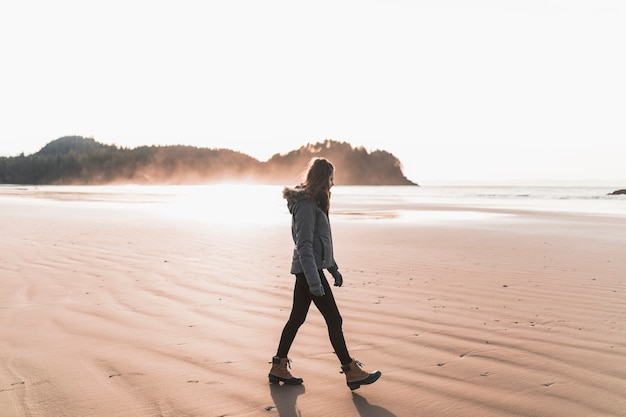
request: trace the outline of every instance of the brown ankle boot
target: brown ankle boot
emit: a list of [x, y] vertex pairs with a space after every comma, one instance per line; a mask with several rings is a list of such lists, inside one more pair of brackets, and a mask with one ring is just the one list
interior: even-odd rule
[[278, 384], [282, 382], [289, 385], [295, 385], [302, 384], [303, 381], [302, 378], [293, 377], [289, 371], [290, 367], [291, 360], [287, 358], [282, 358], [275, 356], [271, 360], [272, 367], [268, 375], [270, 383], [274, 384]]
[[362, 385], [371, 384], [378, 380], [381, 375], [381, 372], [377, 370], [373, 372], [369, 373], [363, 370], [362, 367], [363, 364], [358, 361], [353, 359], [351, 363], [346, 365], [342, 365], [342, 369], [341, 373], [345, 373], [348, 387], [352, 390], [358, 389]]

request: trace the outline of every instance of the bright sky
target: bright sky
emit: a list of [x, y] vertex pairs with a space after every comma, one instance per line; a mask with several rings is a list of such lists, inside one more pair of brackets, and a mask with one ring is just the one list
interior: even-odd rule
[[91, 136], [100, 142], [129, 147], [154, 144], [183, 144], [239, 150], [262, 160], [328, 138], [373, 150], [384, 149], [399, 157], [409, 178], [422, 184], [442, 180], [626, 179], [626, 0], [318, 0], [314, 1], [277, 0], [106, 0], [8, 0], [0, 2], [0, 156], [34, 153], [50, 141], [65, 135]]

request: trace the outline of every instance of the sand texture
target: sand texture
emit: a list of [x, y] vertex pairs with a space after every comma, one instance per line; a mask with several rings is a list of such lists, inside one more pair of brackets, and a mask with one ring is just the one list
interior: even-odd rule
[[288, 271], [292, 246], [288, 215], [283, 222], [222, 222], [209, 216], [203, 221], [164, 216], [135, 204], [104, 205], [10, 197], [0, 199], [0, 416], [305, 416], [377, 417], [516, 416], [577, 417], [626, 416], [626, 220], [618, 217], [512, 211], [478, 218], [406, 222], [396, 219], [335, 215], [332, 220], [337, 257], [346, 285], [333, 291], [344, 319], [344, 329], [350, 353], [369, 369], [380, 369], [384, 375], [377, 383], [352, 392], [346, 386], [320, 315], [313, 307], [290, 352], [293, 373], [305, 379], [302, 386], [277, 386], [268, 384], [269, 363], [290, 308], [293, 280]]

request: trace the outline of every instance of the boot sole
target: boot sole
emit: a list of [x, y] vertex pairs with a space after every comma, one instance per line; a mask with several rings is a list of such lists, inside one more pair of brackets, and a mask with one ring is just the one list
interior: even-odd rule
[[268, 374], [269, 382], [272, 384], [278, 384], [281, 382], [288, 385], [299, 385], [303, 383], [303, 380], [300, 378], [284, 378], [280, 377], [270, 374]]
[[366, 385], [371, 384], [375, 382], [379, 379], [382, 374], [380, 371], [376, 371], [371, 373], [367, 377], [361, 380], [355, 381], [347, 382], [347, 386], [351, 389], [349, 390], [354, 390], [358, 389], [362, 385]]

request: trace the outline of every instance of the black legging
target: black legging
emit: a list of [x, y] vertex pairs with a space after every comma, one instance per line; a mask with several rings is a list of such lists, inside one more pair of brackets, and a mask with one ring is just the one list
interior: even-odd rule
[[335, 300], [328, 282], [322, 270], [319, 270], [320, 277], [325, 294], [323, 297], [316, 297], [311, 295], [304, 273], [296, 274], [296, 280], [294, 290], [292, 311], [288, 320], [283, 330], [277, 352], [278, 357], [287, 357], [289, 351], [299, 328], [305, 320], [312, 300], [324, 318], [326, 322], [331, 343], [342, 365], [349, 364], [352, 360], [347, 349], [342, 329], [342, 318], [337, 307]]

